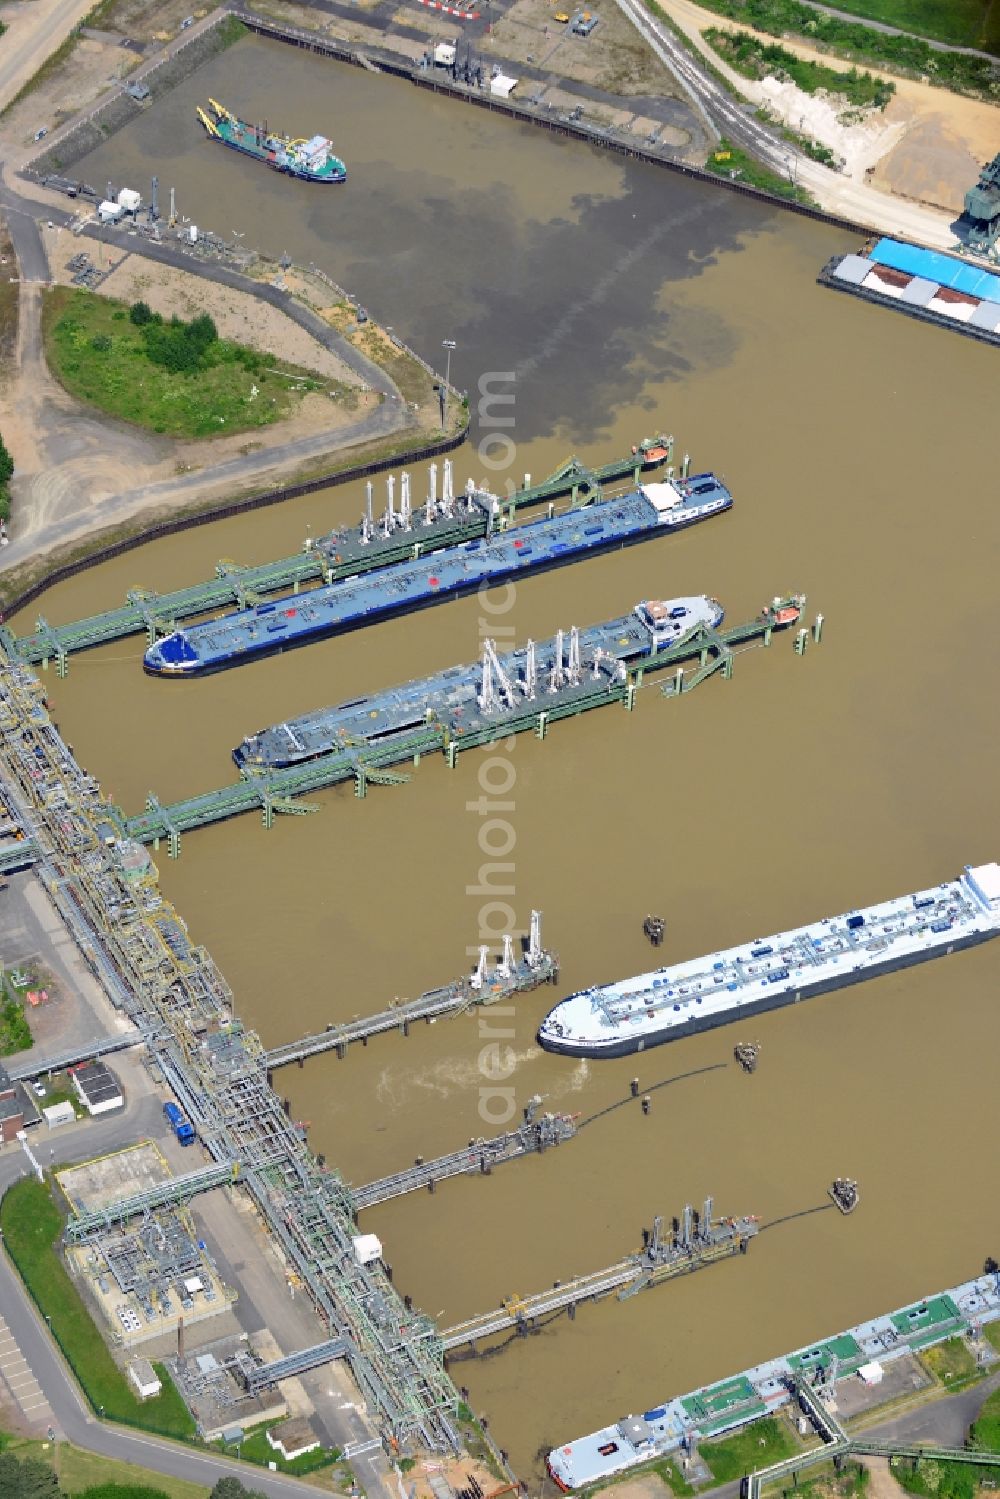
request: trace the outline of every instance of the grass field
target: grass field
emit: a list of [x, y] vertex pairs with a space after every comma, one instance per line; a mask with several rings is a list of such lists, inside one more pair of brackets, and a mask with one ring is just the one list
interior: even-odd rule
[[0, 1444], [20, 1458], [34, 1457], [46, 1461], [56, 1469], [61, 1489], [68, 1495], [75, 1496], [100, 1485], [111, 1484], [148, 1487], [161, 1492], [169, 1499], [206, 1499], [209, 1491], [206, 1487], [181, 1479], [158, 1474], [133, 1465], [86, 1451], [62, 1442], [55, 1450], [52, 1445], [40, 1441], [14, 1437], [4, 1439], [0, 1435]]
[[951, 1389], [956, 1389], [976, 1378], [979, 1372], [976, 1362], [964, 1338], [954, 1337], [923, 1351], [921, 1358], [927, 1368], [943, 1383]]
[[[244, 1460], [264, 1467], [275, 1461], [279, 1472], [302, 1476], [330, 1467], [339, 1457], [339, 1452], [319, 1448], [289, 1462], [270, 1446], [262, 1427], [248, 1435], [240, 1445], [239, 1456]], [[220, 1448], [232, 1455], [235, 1448], [231, 1446]], [[253, 1487], [252, 1479], [248, 1478], [246, 1482], [248, 1487]]]
[[996, 1391], [987, 1397], [976, 1420], [973, 1424], [970, 1433], [974, 1445], [995, 1452], [1000, 1451], [1000, 1391]]
[[979, 1499], [984, 1486], [990, 1488], [996, 1484], [996, 1468], [976, 1467], [970, 1464], [923, 1458], [917, 1460], [893, 1458], [888, 1462], [892, 1476], [905, 1491], [925, 1499]]
[[43, 313], [43, 343], [50, 370], [73, 396], [134, 425], [176, 437], [193, 438], [231, 434], [268, 426], [293, 412], [308, 391], [329, 390], [345, 393], [347, 388], [308, 371], [219, 338], [206, 350], [201, 367], [190, 371], [173, 370], [153, 361], [144, 329], [131, 323], [125, 304], [81, 289], [54, 287], [46, 292]]
[[747, 32], [730, 32], [710, 27], [703, 34], [715, 51], [745, 77], [758, 80], [770, 75], [789, 79], [805, 92], [811, 94], [821, 90], [841, 96], [854, 106], [884, 109], [895, 90], [894, 85], [867, 72], [837, 69], [818, 63], [801, 59], [776, 43], [769, 43]]
[[22, 1002], [15, 997], [10, 996], [0, 986], [0, 1057], [7, 1056], [30, 1047], [32, 1043], [32, 1036], [25, 1016]]
[[[776, 38], [795, 36], [853, 61], [895, 68], [910, 75], [927, 77], [948, 88], [992, 100], [1000, 100], [1000, 76], [996, 65], [984, 58], [971, 57], [955, 51], [936, 50], [921, 37], [910, 34], [898, 36], [873, 29], [861, 22], [823, 13], [799, 0], [698, 0], [706, 9]], [[1000, 48], [1000, 37], [994, 37], [994, 45]], [[995, 25], [1000, 28], [1000, 8]], [[653, 9], [654, 0], [645, 1]]]
[[157, 1397], [140, 1402], [112, 1357], [55, 1248], [64, 1223], [47, 1186], [28, 1177], [10, 1188], [0, 1203], [0, 1222], [9, 1254], [38, 1307], [49, 1322], [51, 1330], [94, 1410], [109, 1419], [176, 1438], [193, 1438], [195, 1425], [164, 1367], [156, 1366], [164, 1387]]
[[954, 45], [971, 47], [1000, 55], [1000, 14], [993, 0], [838, 0], [836, 8], [865, 20], [874, 20]]
[[813, 201], [809, 193], [786, 178], [778, 175], [723, 137], [704, 163], [706, 170], [722, 177], [733, 178], [766, 191], [776, 196], [803, 203], [809, 203]]
[[786, 1424], [773, 1417], [764, 1417], [743, 1430], [717, 1440], [700, 1443], [700, 1454], [718, 1483], [736, 1480], [755, 1470], [772, 1464], [792, 1455], [798, 1449], [790, 1430]]

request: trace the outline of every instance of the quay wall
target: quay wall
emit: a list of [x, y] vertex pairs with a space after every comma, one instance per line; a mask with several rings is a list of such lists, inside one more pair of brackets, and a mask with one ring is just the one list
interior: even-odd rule
[[[226, 9], [216, 10], [177, 44], [131, 72], [115, 90], [87, 113], [73, 121], [64, 132], [57, 132], [47, 141], [44, 149], [29, 164], [23, 174], [38, 179], [61, 174], [125, 126], [203, 64], [239, 40], [243, 33], [237, 18]], [[126, 92], [126, 83], [143, 83], [150, 91], [149, 100], [140, 104]], [[103, 183], [93, 190], [96, 196], [103, 196]]]
[[[196, 527], [329, 488], [335, 487], [453, 451], [465, 442], [466, 428], [458, 434], [325, 476], [232, 501], [197, 514], [179, 516], [146, 526], [135, 534], [117, 540], [51, 570], [43, 578], [5, 600], [0, 620], [4, 620], [34, 602], [50, 589], [82, 572], [156, 540]], [[0, 589], [4, 575], [0, 574]]]

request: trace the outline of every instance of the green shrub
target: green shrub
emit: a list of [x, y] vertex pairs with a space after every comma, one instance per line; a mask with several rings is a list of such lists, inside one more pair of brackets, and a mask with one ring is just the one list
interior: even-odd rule
[[[987, 59], [958, 52], [935, 50], [923, 37], [878, 31], [864, 24], [821, 12], [798, 0], [700, 0], [707, 9], [763, 33], [779, 38], [793, 34], [852, 59], [895, 67], [911, 73], [932, 76], [936, 82], [956, 91], [978, 94], [988, 99], [1000, 99], [1000, 71]], [[647, 7], [655, 12], [656, 0], [645, 0]]]
[[90, 1487], [74, 1498], [77, 1499], [169, 1499], [163, 1490], [143, 1485], [125, 1484], [110, 1482]]
[[846, 71], [802, 59], [776, 43], [768, 43], [747, 32], [730, 33], [710, 27], [704, 34], [714, 50], [744, 76], [754, 79], [760, 79], [770, 75], [789, 79], [805, 92], [812, 94], [822, 89], [829, 93], [840, 95], [856, 106], [885, 108], [895, 91], [895, 85], [867, 72], [860, 73], [853, 67]]

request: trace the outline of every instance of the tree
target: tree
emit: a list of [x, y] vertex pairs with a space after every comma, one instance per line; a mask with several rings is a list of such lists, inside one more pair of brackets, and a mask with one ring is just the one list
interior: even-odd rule
[[140, 327], [150, 323], [153, 319], [153, 313], [149, 306], [143, 301], [139, 300], [131, 305], [129, 314], [130, 320], [134, 325]]
[[63, 1499], [55, 1473], [52, 1468], [42, 1461], [30, 1458], [20, 1463], [12, 1453], [0, 1453], [0, 1493], [7, 1499]]
[[91, 347], [97, 352], [105, 353], [110, 352], [112, 345], [112, 341], [109, 335], [100, 333], [94, 335], [91, 340]]
[[186, 332], [188, 340], [197, 347], [200, 353], [219, 338], [216, 326], [212, 318], [206, 314], [202, 314], [191, 321], [187, 326]]
[[3, 440], [2, 436], [0, 436], [0, 484], [4, 483], [12, 477], [14, 469], [14, 465], [13, 460]]
[[210, 1494], [210, 1499], [267, 1499], [258, 1490], [247, 1490], [239, 1479], [231, 1476], [225, 1476], [217, 1481]]

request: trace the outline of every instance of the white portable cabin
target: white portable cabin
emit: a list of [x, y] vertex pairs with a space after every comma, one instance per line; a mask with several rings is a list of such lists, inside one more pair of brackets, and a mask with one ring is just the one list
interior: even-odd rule
[[382, 1255], [382, 1245], [380, 1239], [375, 1235], [370, 1233], [357, 1236], [353, 1238], [353, 1245], [355, 1256], [359, 1265], [366, 1265], [380, 1259]]
[[508, 99], [518, 83], [518, 79], [500, 72], [490, 80], [490, 94], [504, 99]]
[[145, 1359], [136, 1359], [129, 1364], [128, 1369], [129, 1378], [141, 1399], [149, 1399], [159, 1394], [162, 1388], [162, 1383], [151, 1363]]

